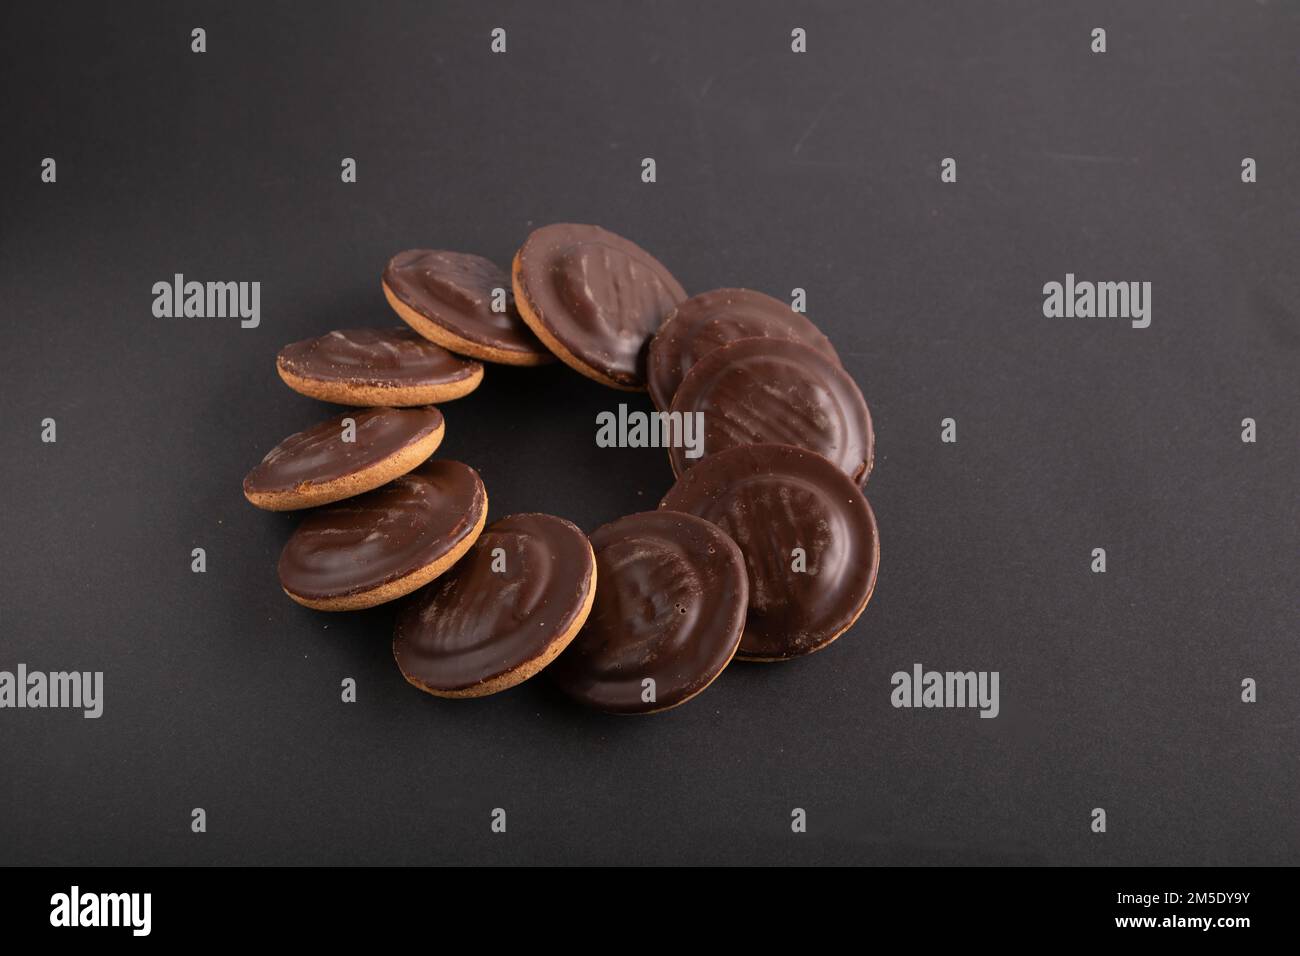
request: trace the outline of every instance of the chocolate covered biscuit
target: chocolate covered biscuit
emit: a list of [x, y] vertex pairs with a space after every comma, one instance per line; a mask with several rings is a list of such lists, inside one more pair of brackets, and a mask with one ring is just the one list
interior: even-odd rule
[[863, 611], [873, 591], [879, 563], [879, 542], [874, 514], [858, 486], [839, 468], [815, 453], [787, 445], [760, 444], [734, 447], [703, 459], [672, 487], [659, 507], [691, 513], [717, 524], [735, 541], [744, 555], [749, 579], [749, 608], [738, 657], [746, 660], [777, 661], [805, 655], [824, 648], [848, 629]]
[[[833, 462], [858, 484], [865, 483], [874, 461], [874, 435], [869, 411], [858, 387], [837, 362], [801, 344], [777, 338], [742, 339], [713, 350], [693, 367], [676, 392], [671, 408], [673, 414], [702, 414], [703, 428], [702, 457], [739, 445], [770, 443], [794, 445], [813, 451]], [[679, 477], [702, 459], [689, 457], [680, 443], [669, 450], [673, 471]]]
[[584, 628], [548, 672], [569, 697], [596, 709], [617, 714], [651, 713], [675, 707], [698, 695], [722, 672], [737, 651], [746, 615], [749, 588], [740, 548], [718, 527], [693, 515], [661, 510], [625, 516], [598, 529], [591, 537], [598, 571], [596, 602]]
[[683, 288], [661, 263], [634, 243], [595, 225], [555, 224], [533, 231], [514, 258], [512, 280], [520, 314], [539, 339], [564, 362], [584, 375], [610, 387], [636, 391], [645, 389], [645, 354], [648, 343], [669, 311], [687, 297]]
[[717, 348], [742, 338], [767, 337], [799, 342], [838, 362], [838, 357], [830, 342], [811, 321], [785, 303], [754, 290], [725, 288], [699, 294], [681, 303], [669, 315], [651, 342], [648, 350], [647, 379], [649, 394], [658, 409], [668, 410], [677, 389], [694, 364]]
[[477, 255], [438, 250], [416, 249], [398, 253], [386, 264], [381, 283], [384, 295], [395, 312], [419, 334], [453, 352], [485, 361], [511, 365], [537, 365], [553, 361], [553, 357], [529, 330], [516, 309], [509, 275], [492, 261]]
[[485, 524], [488, 497], [477, 473], [469, 466], [454, 461], [434, 460], [374, 491], [309, 513], [285, 544], [277, 569], [284, 592], [298, 603], [320, 610], [339, 611], [371, 607], [402, 596], [428, 583], [453, 565], [473, 544]]
[[348, 412], [293, 435], [276, 445], [244, 479], [243, 487], [246, 498], [257, 507], [274, 511], [293, 510], [331, 503], [372, 490], [418, 466], [437, 450], [445, 431], [443, 416], [435, 407], [407, 409], [373, 408]]
[[282, 380], [297, 392], [320, 400], [350, 405], [381, 406], [414, 406], [450, 401], [472, 392], [483, 380], [483, 367], [479, 362], [458, 357], [406, 327], [381, 329], [368, 328], [339, 330], [284, 346], [277, 357], [277, 370]]
[[480, 697], [512, 687], [536, 674], [565, 649], [587, 619], [597, 587], [596, 567], [591, 546], [582, 531], [568, 521], [545, 514], [514, 514], [487, 527], [474, 546], [448, 573], [410, 597], [397, 617], [392, 653], [407, 682], [428, 693], [444, 697]]

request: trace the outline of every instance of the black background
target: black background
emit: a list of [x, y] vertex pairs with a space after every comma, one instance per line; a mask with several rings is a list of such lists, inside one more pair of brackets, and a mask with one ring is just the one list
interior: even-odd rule
[[[1294, 863], [1300, 860], [1300, 699], [1296, 625], [1300, 201], [1300, 17], [1294, 4], [1159, 3], [587, 4], [5, 4], [0, 237], [5, 510], [0, 668], [104, 670], [105, 715], [96, 722], [67, 711], [0, 711], [0, 863], [459, 863], [463, 862]], [[390, 658], [391, 609], [330, 616], [295, 606], [278, 590], [274, 562], [295, 518], [256, 512], [240, 495], [240, 478], [279, 439], [332, 413], [279, 383], [273, 359], [281, 344], [341, 327], [396, 322], [378, 290], [382, 264], [398, 249], [433, 245], [508, 259], [530, 229], [555, 220], [602, 223], [656, 253], [691, 292], [737, 284], [786, 298], [797, 285], [871, 403], [879, 444], [868, 493], [882, 526], [877, 594], [854, 629], [824, 652], [788, 665], [734, 666], [699, 700], [657, 718], [611, 719], [570, 706], [542, 678], [477, 703], [437, 701], [407, 687]], [[594, 415], [629, 399], [557, 366], [531, 371], [490, 366], [481, 391], [447, 406], [442, 451], [481, 470], [494, 514], [549, 510], [587, 528], [655, 505], [672, 480], [663, 452], [596, 448]], [[890, 675], [919, 661], [928, 668], [1001, 671], [1002, 715], [891, 709]], [[1153, 323], [1043, 317], [1041, 287], [1069, 271], [1083, 279], [1152, 281]], [[262, 322], [153, 318], [151, 285], [179, 271], [190, 279], [262, 282]], [[1107, 27], [1109, 53], [1089, 52], [1092, 27]], [[1259, 183], [1240, 182], [1241, 157], [1258, 159]], [[508, 833], [489, 832], [491, 808], [508, 809]], [[940, 443], [940, 419], [957, 419], [959, 443]], [[1239, 702], [1242, 678], [1259, 681], [1259, 703]], [[488, 50], [494, 26], [508, 29], [508, 54]], [[358, 183], [340, 183], [341, 158], [357, 158]], [[1092, 548], [1107, 548], [1109, 572], [1089, 572]], [[958, 183], [939, 182], [944, 156], [958, 159]], [[191, 548], [207, 549], [208, 573], [190, 573]], [[808, 833], [790, 833], [791, 808], [807, 809]], [[808, 54], [790, 53], [793, 27], [808, 30]], [[358, 680], [359, 702], [340, 703], [342, 678]], [[43, 157], [57, 158], [58, 183], [40, 183]], [[207, 810], [208, 833], [190, 833], [191, 808]], [[207, 29], [208, 53], [189, 52], [194, 26]], [[1258, 444], [1239, 440], [1245, 416], [1259, 421]], [[1107, 809], [1108, 833], [1090, 833], [1090, 811]], [[40, 443], [44, 417], [57, 419], [58, 444]], [[645, 156], [657, 159], [658, 183], [639, 180]]]

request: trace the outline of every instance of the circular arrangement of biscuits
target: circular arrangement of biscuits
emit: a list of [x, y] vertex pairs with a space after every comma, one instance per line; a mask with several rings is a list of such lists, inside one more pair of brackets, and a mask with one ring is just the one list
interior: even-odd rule
[[[253, 505], [271, 511], [310, 509], [282, 549], [278, 570], [282, 590], [297, 603], [322, 611], [355, 610], [401, 599], [393, 636], [393, 657], [408, 684], [439, 698], [479, 697], [505, 690], [544, 671], [568, 698], [610, 714], [647, 714], [674, 708], [703, 692], [733, 660], [782, 662], [821, 650], [850, 628], [872, 597], [879, 561], [877, 522], [862, 490], [874, 463], [874, 433], [866, 401], [824, 334], [787, 304], [753, 290], [723, 288], [690, 297], [663, 264], [633, 242], [593, 225], [553, 224], [529, 234], [508, 271], [475, 254], [419, 249], [395, 254], [382, 273], [382, 292], [404, 326], [340, 330], [283, 347], [276, 360], [280, 378], [300, 394], [354, 408], [280, 441], [244, 479], [244, 494]], [[561, 517], [531, 512], [488, 521], [488, 494], [477, 472], [467, 464], [433, 457], [446, 431], [440, 404], [465, 396], [482, 384], [485, 364], [536, 365], [557, 360], [609, 388], [645, 392], [670, 422], [692, 416], [701, 424], [698, 444], [670, 443], [669, 458], [676, 481], [654, 511], [624, 516], [588, 534]]]

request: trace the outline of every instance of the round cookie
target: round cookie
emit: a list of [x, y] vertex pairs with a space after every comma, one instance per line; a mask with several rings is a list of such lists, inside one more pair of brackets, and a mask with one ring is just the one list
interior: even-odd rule
[[340, 330], [285, 346], [277, 355], [277, 371], [284, 382], [297, 392], [323, 401], [360, 406], [417, 406], [449, 401], [471, 393], [483, 380], [482, 364], [456, 356], [406, 327], [397, 328]]
[[[441, 443], [445, 430], [443, 415], [434, 407], [406, 409], [378, 408], [351, 411], [290, 436], [276, 446], [244, 477], [243, 492], [252, 505], [268, 510], [283, 511], [323, 505], [370, 491], [409, 471], [430, 457]], [[354, 441], [344, 441], [346, 419], [352, 419]]]
[[686, 298], [685, 290], [660, 262], [632, 242], [596, 226], [564, 223], [542, 227], [530, 234], [514, 259], [511, 278], [520, 315], [541, 341], [565, 363], [587, 377], [614, 388], [632, 391], [645, 390], [645, 348], [669, 311]]
[[677, 389], [694, 364], [714, 349], [743, 338], [768, 337], [800, 342], [839, 362], [838, 356], [828, 338], [807, 318], [779, 300], [754, 290], [725, 288], [702, 293], [683, 302], [668, 316], [650, 344], [647, 361], [647, 383], [651, 398], [657, 408], [667, 411]]
[[472, 545], [483, 529], [487, 512], [487, 496], [479, 475], [470, 467], [455, 461], [434, 460], [372, 492], [310, 513], [290, 537], [281, 554], [278, 570], [282, 589], [296, 602], [318, 610], [339, 611], [366, 608], [396, 599], [428, 583], [453, 565]]
[[709, 455], [740, 445], [770, 443], [794, 445], [815, 452], [833, 462], [858, 484], [865, 483], [873, 464], [874, 440], [870, 413], [858, 387], [837, 362], [799, 343], [777, 338], [740, 339], [714, 350], [694, 365], [677, 390], [671, 406], [672, 416], [703, 413], [702, 457], [689, 458], [681, 442], [672, 445], [668, 451], [674, 472], [679, 478]]
[[[737, 545], [717, 526], [690, 514], [662, 510], [626, 516], [599, 528], [592, 536], [599, 581], [595, 604], [585, 626], [548, 672], [569, 697], [610, 714], [650, 714], [677, 706], [702, 692], [731, 661], [739, 645], [746, 615], [749, 588], [744, 560]], [[653, 680], [654, 699], [646, 701], [647, 679]]]
[[516, 514], [489, 525], [469, 552], [446, 574], [410, 598], [397, 615], [392, 653], [405, 679], [419, 689], [440, 697], [481, 697], [512, 687], [539, 672], [567, 647], [587, 619], [596, 593], [596, 565], [591, 545], [580, 529], [566, 520], [543, 514]]
[[[530, 366], [554, 361], [552, 356], [523, 323], [515, 306], [509, 275], [493, 262], [481, 256], [447, 251], [416, 249], [398, 253], [386, 264], [381, 283], [385, 297], [398, 316], [423, 337], [455, 353], [499, 364]], [[504, 290], [507, 305], [503, 313], [492, 309], [496, 289]]]
[[864, 609], [874, 589], [879, 562], [879, 543], [875, 517], [860, 489], [847, 475], [819, 455], [789, 445], [742, 445], [703, 459], [670, 489], [659, 507], [693, 514], [715, 523], [736, 542], [745, 558], [749, 580], [749, 607], [738, 659], [774, 662], [810, 654], [828, 645], [852, 625]]

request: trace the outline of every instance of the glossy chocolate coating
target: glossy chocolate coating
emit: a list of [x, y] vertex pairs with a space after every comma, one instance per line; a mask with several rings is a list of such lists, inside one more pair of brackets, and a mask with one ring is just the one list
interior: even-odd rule
[[[818, 455], [799, 448], [771, 444], [739, 446], [704, 459], [673, 486], [659, 507], [695, 514], [718, 525], [735, 540], [744, 555], [749, 577], [749, 610], [738, 658], [763, 660], [781, 660], [807, 654], [824, 647], [850, 626], [867, 602], [874, 587], [879, 561], [879, 546], [875, 517], [857, 485], [835, 466]], [[806, 556], [806, 571], [794, 571], [794, 548], [802, 548]]]
[[[416, 312], [460, 338], [491, 348], [530, 354], [549, 354], [520, 318], [516, 308], [509, 274], [492, 261], [477, 255], [438, 250], [415, 249], [400, 252], [389, 261], [383, 273], [383, 281], [398, 299]], [[505, 289], [506, 311], [498, 312], [492, 310], [492, 297], [496, 288]]]
[[[591, 548], [584, 533], [569, 521], [543, 514], [517, 514], [501, 519], [486, 528], [469, 552], [446, 573], [408, 598], [397, 618], [393, 649], [396, 661], [407, 680], [435, 692], [454, 692], [469, 689], [515, 670], [546, 654], [555, 642], [574, 628], [578, 615], [585, 609], [595, 570]], [[505, 571], [493, 571], [494, 549], [504, 551]]]
[[[245, 493], [261, 494], [293, 491], [303, 486], [330, 482], [362, 471], [379, 463], [427, 437], [443, 426], [443, 416], [437, 408], [430, 406], [413, 408], [373, 408], [350, 411], [291, 436], [272, 449], [244, 479]], [[355, 442], [343, 442], [344, 419], [351, 417], [355, 423]]]
[[295, 376], [319, 381], [394, 388], [449, 384], [471, 377], [481, 363], [456, 356], [407, 327], [377, 329], [367, 328], [332, 331], [322, 336], [293, 343], [282, 348], [277, 359], [281, 368]]
[[[736, 544], [715, 525], [688, 514], [662, 510], [627, 516], [599, 528], [591, 537], [597, 564], [597, 596], [591, 613], [577, 637], [548, 671], [569, 697], [609, 713], [646, 713], [673, 707], [700, 692], [727, 666], [737, 649], [746, 615], [748, 588], [744, 560]], [[643, 701], [644, 679], [655, 680], [655, 701]]]
[[708, 455], [739, 445], [770, 443], [794, 445], [811, 450], [832, 461], [860, 485], [866, 480], [872, 464], [874, 443], [871, 419], [865, 401], [855, 383], [837, 363], [803, 345], [775, 338], [742, 339], [717, 349], [697, 363], [680, 386], [671, 407], [673, 413], [703, 413], [702, 457], [688, 458], [681, 442], [668, 451], [675, 474], [680, 476]]
[[694, 296], [682, 303], [669, 315], [651, 343], [648, 351], [647, 382], [651, 397], [657, 408], [667, 411], [684, 377], [697, 362], [716, 348], [743, 338], [767, 337], [799, 342], [838, 362], [838, 357], [830, 341], [812, 322], [785, 303], [762, 293], [746, 289], [717, 289]]
[[375, 589], [433, 563], [473, 532], [486, 507], [486, 491], [476, 471], [456, 461], [435, 459], [371, 492], [313, 511], [304, 519], [286, 543], [279, 562], [279, 578], [285, 590], [308, 599], [323, 600]]
[[621, 386], [637, 389], [645, 387], [645, 348], [667, 314], [686, 297], [684, 289], [659, 261], [630, 241], [593, 225], [553, 224], [530, 233], [519, 253], [515, 274], [535, 316], [557, 341], [584, 365]]

